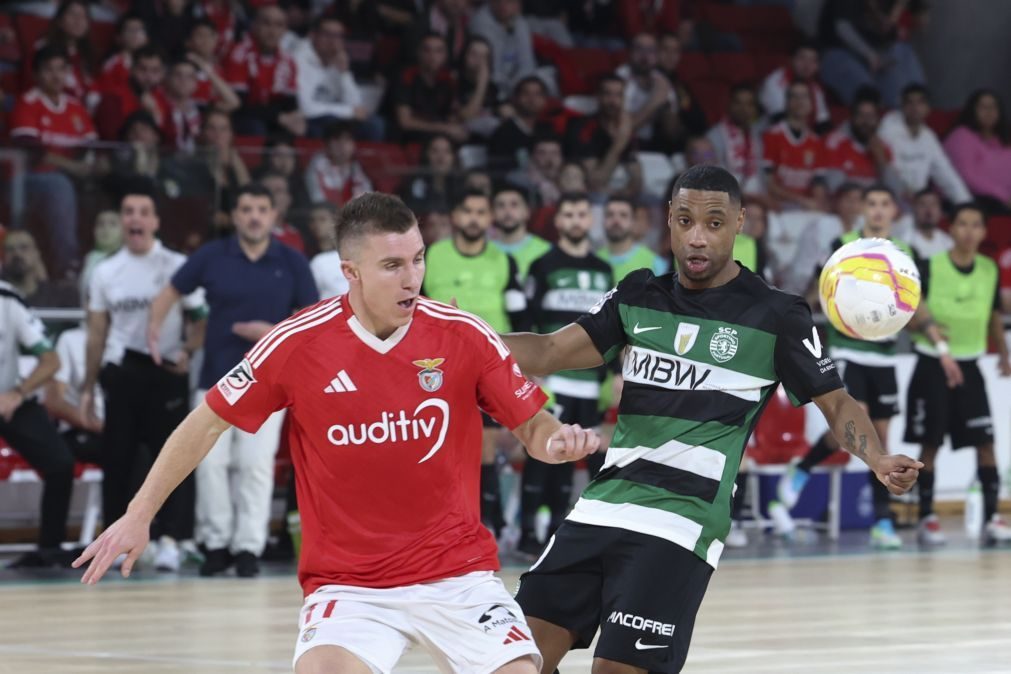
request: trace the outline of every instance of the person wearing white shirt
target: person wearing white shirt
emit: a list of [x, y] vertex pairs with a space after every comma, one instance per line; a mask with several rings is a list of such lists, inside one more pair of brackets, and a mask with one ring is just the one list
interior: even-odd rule
[[819, 129], [832, 123], [824, 92], [817, 80], [819, 65], [819, 55], [817, 45], [803, 41], [792, 51], [790, 64], [779, 68], [770, 73], [763, 82], [760, 90], [759, 99], [766, 115], [770, 118], [785, 114], [787, 105], [787, 95], [790, 84], [795, 81], [802, 81], [808, 83], [813, 113], [812, 125]]
[[910, 245], [921, 259], [926, 260], [937, 253], [951, 250], [954, 244], [952, 238], [939, 227], [943, 214], [941, 200], [938, 194], [928, 188], [916, 193], [913, 203], [913, 210], [914, 228], [909, 240]]
[[901, 109], [889, 112], [884, 117], [877, 134], [891, 148], [893, 165], [901, 183], [903, 194], [906, 200], [928, 187], [931, 181], [937, 186], [948, 200], [956, 204], [968, 202], [972, 197], [964, 182], [945, 153], [935, 133], [925, 124], [930, 111], [928, 91], [922, 84], [910, 84], [902, 91]]
[[86, 355], [87, 331], [83, 324], [61, 332], [56, 344], [56, 351], [60, 361], [60, 366], [54, 377], [45, 386], [44, 405], [51, 418], [57, 421], [59, 430], [65, 442], [77, 460], [92, 463], [101, 463], [102, 433], [104, 413], [104, 403], [96, 391], [96, 418], [89, 418], [82, 414], [80, 402], [86, 371]]
[[309, 264], [321, 299], [326, 299], [345, 294], [349, 289], [349, 284], [342, 271], [340, 256], [336, 249], [336, 238], [337, 220], [335, 211], [329, 203], [319, 203], [311, 210], [309, 225], [321, 252], [314, 256]]
[[647, 146], [660, 140], [659, 136], [672, 130], [678, 107], [677, 93], [666, 76], [657, 69], [658, 50], [656, 37], [649, 33], [641, 33], [633, 38], [628, 62], [617, 69], [615, 73], [626, 82], [624, 94], [624, 108], [631, 115], [636, 138]]

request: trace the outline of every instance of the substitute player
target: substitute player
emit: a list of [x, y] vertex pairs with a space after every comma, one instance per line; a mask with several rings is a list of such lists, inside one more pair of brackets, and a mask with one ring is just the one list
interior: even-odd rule
[[[949, 232], [954, 241], [953, 250], [935, 254], [920, 268], [923, 297], [933, 321], [943, 327], [949, 341], [936, 346], [920, 333], [913, 337], [918, 356], [908, 390], [905, 441], [921, 445], [920, 460], [924, 465], [919, 477], [919, 540], [927, 545], [939, 545], [946, 542], [939, 521], [933, 510], [935, 457], [946, 435], [950, 437], [952, 448], [976, 447], [977, 471], [984, 500], [984, 539], [990, 543], [1011, 541], [1011, 529], [997, 511], [1000, 483], [994, 450], [993, 427], [985, 382], [978, 366], [978, 358], [986, 353], [988, 338], [997, 346], [999, 370], [1002, 376], [1011, 375], [1011, 367], [1000, 312], [999, 280], [996, 262], [978, 252], [986, 233], [985, 215], [977, 205], [965, 204], [956, 208]], [[952, 387], [939, 358], [946, 353], [955, 359], [962, 375], [962, 382]]]
[[510, 428], [539, 460], [555, 462], [576, 460], [597, 449], [598, 436], [576, 426], [563, 426], [541, 408], [546, 398], [520, 371], [502, 342], [486, 324], [467, 313], [419, 296], [425, 269], [423, 240], [413, 213], [396, 197], [370, 192], [351, 201], [341, 212], [338, 245], [350, 293], [316, 304], [280, 324], [256, 344], [173, 433], [126, 515], [111, 526], [75, 562], [75, 567], [94, 559], [81, 581], [95, 584], [120, 552], [129, 554], [122, 571], [126, 577], [146, 542], [149, 521], [171, 489], [190, 473], [224, 430], [233, 425], [252, 433], [275, 411], [286, 408], [291, 419], [289, 440], [297, 477], [303, 541], [298, 575], [306, 596], [294, 658], [295, 672], [390, 672], [410, 643], [425, 648], [444, 671], [533, 674], [541, 661], [521, 611], [492, 572], [498, 568], [495, 539], [480, 523], [478, 500], [482, 407]]
[[886, 456], [871, 421], [857, 402], [844, 391], [833, 362], [823, 350], [804, 299], [773, 288], [731, 259], [734, 239], [744, 222], [739, 185], [730, 173], [719, 167], [697, 166], [685, 171], [675, 184], [669, 220], [671, 246], [679, 271], [656, 277], [649, 269], [632, 273], [585, 316], [550, 335], [514, 334], [505, 339], [523, 370], [541, 375], [559, 368], [593, 368], [625, 351], [624, 386], [616, 431], [603, 468], [583, 494], [540, 558], [522, 578], [517, 600], [524, 609], [545, 661], [543, 672], [552, 672], [568, 649], [588, 647], [599, 627], [595, 672], [678, 672], [684, 665], [696, 615], [729, 530], [734, 481], [746, 442], [766, 403], [781, 381], [798, 404], [813, 399], [847, 449], [860, 457], [893, 493], [911, 489], [921, 464], [905, 456]]

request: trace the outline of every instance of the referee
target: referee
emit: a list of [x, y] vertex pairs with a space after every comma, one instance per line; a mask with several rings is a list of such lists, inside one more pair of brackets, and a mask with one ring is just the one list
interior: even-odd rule
[[[155, 236], [160, 224], [152, 191], [145, 181], [130, 185], [121, 200], [120, 212], [124, 243], [119, 252], [97, 264], [91, 277], [87, 321], [86, 371], [81, 396], [82, 415], [97, 425], [95, 410], [95, 386], [100, 380], [105, 400], [105, 418], [103, 434], [103, 520], [107, 525], [123, 516], [136, 488], [135, 479], [139, 471], [146, 472], [147, 464], [141, 462], [142, 446], [157, 454], [170, 433], [188, 413], [188, 358], [199, 345], [203, 331], [194, 328], [185, 344], [183, 311], [177, 304], [160, 333], [158, 345], [163, 365], [156, 365], [148, 348], [147, 327], [150, 304], [170, 276], [185, 262], [185, 256], [162, 246]], [[178, 571], [181, 556], [177, 541], [192, 539], [194, 510], [194, 482], [191, 476], [168, 499], [154, 522], [155, 564], [160, 571]], [[201, 292], [185, 297], [182, 304], [191, 320], [201, 320], [207, 316]]]
[[[933, 510], [935, 457], [947, 434], [954, 450], [971, 446], [976, 448], [978, 478], [982, 488], [984, 504], [984, 536], [987, 543], [1011, 542], [1011, 529], [998, 513], [999, 476], [994, 452], [993, 427], [985, 382], [978, 366], [978, 358], [986, 353], [988, 339], [997, 345], [1001, 376], [1011, 376], [1011, 367], [1000, 314], [999, 277], [997, 263], [977, 252], [987, 233], [985, 215], [977, 204], [965, 204], [956, 208], [949, 233], [954, 241], [954, 249], [931, 256], [921, 269], [921, 284], [931, 318], [920, 327], [925, 330], [934, 321], [942, 327], [949, 341], [933, 344], [920, 334], [913, 336], [918, 359], [909, 385], [905, 442], [921, 444], [920, 461], [924, 464], [919, 477], [919, 540], [926, 545], [941, 545], [945, 539]], [[949, 353], [956, 360], [961, 376], [949, 377], [944, 372], [939, 357]]]

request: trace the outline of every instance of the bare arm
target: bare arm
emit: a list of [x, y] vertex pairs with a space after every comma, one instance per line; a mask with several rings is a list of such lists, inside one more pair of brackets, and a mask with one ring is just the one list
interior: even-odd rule
[[147, 338], [149, 352], [156, 364], [161, 364], [161, 355], [159, 351], [159, 337], [164, 320], [170, 310], [183, 297], [170, 282], [159, 293], [152, 302], [149, 311]]
[[464, 107], [459, 112], [460, 117], [463, 121], [467, 121], [476, 117], [481, 113], [490, 77], [490, 73], [488, 67], [482, 67], [478, 72], [476, 86], [471, 96]]
[[1011, 288], [1000, 289], [1000, 293], [1002, 308], [1003, 313], [1011, 313]]
[[81, 416], [91, 424], [99, 423], [94, 406], [94, 389], [97, 381], [108, 334], [109, 324], [109, 313], [102, 311], [87, 311], [87, 330], [85, 374], [81, 397]]
[[585, 330], [575, 322], [557, 331], [546, 335], [530, 333], [511, 333], [502, 336], [513, 356], [524, 373], [535, 376], [542, 376], [563, 370], [592, 368], [603, 364], [603, 359]]
[[817, 210], [817, 206], [814, 200], [803, 195], [799, 195], [782, 185], [774, 172], [769, 172], [766, 177], [766, 183], [769, 195], [779, 202], [792, 203], [798, 204], [808, 210]]
[[209, 67], [204, 69], [205, 74], [207, 75], [212, 87], [213, 92], [216, 98], [215, 107], [224, 112], [231, 112], [237, 109], [241, 106], [241, 99], [232, 87], [217, 73], [213, 67]]
[[945, 336], [940, 327], [934, 320], [928, 309], [925, 299], [920, 302], [908, 326], [910, 330], [921, 332], [931, 341], [937, 353], [943, 369], [946, 375], [948, 387], [953, 388], [962, 384], [964, 380], [963, 374], [958, 363], [950, 354], [948, 345]]
[[577, 425], [564, 425], [548, 412], [541, 410], [532, 418], [512, 431], [515, 437], [525, 445], [530, 456], [545, 463], [555, 464], [576, 461], [596, 451], [600, 445], [600, 437], [591, 429], [583, 429]]
[[620, 123], [609, 148], [603, 159], [598, 161], [594, 159], [583, 161], [587, 172], [589, 187], [594, 191], [600, 191], [607, 187], [616, 168], [632, 137], [632, 121], [628, 113], [623, 112]]
[[917, 479], [919, 470], [923, 464], [903, 455], [887, 455], [869, 417], [857, 401], [841, 388], [813, 399], [826, 418], [834, 436], [842, 447], [865, 462], [878, 479], [894, 494], [901, 494], [910, 490]]
[[55, 419], [64, 421], [75, 428], [83, 428], [87, 430], [99, 430], [97, 429], [89, 428], [89, 424], [82, 414], [80, 408], [72, 405], [67, 401], [65, 396], [67, 388], [67, 383], [52, 379], [45, 384], [44, 391], [44, 405], [49, 415]]
[[60, 361], [58, 356], [53, 350], [39, 354], [37, 364], [28, 377], [16, 387], [8, 391], [0, 392], [0, 419], [10, 421], [17, 409], [22, 405], [32, 392], [52, 377], [59, 368]]
[[73, 563], [74, 568], [78, 568], [89, 560], [93, 560], [82, 578], [82, 583], [93, 584], [99, 581], [119, 554], [127, 553], [128, 557], [122, 566], [122, 575], [127, 578], [135, 562], [148, 543], [150, 523], [166, 499], [185, 477], [191, 473], [210, 450], [219, 436], [231, 426], [216, 414], [206, 403], [202, 401], [171, 434], [158, 456], [147, 477], [129, 506], [125, 515], [102, 533]]

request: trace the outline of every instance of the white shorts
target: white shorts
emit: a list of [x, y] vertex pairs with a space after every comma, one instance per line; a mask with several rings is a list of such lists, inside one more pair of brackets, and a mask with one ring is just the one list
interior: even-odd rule
[[299, 636], [296, 642], [293, 665], [311, 648], [325, 645], [340, 646], [364, 661], [375, 674], [389, 674], [409, 645], [417, 645], [428, 652], [442, 672], [474, 674], [487, 674], [518, 658], [532, 656], [539, 671], [542, 661], [522, 611], [499, 579], [489, 570], [428, 583], [382, 589], [340, 585], [325, 585], [306, 598], [299, 619]]

